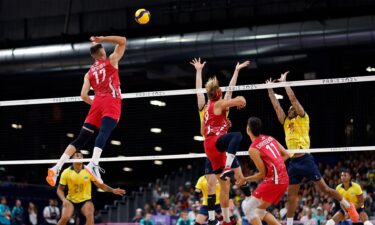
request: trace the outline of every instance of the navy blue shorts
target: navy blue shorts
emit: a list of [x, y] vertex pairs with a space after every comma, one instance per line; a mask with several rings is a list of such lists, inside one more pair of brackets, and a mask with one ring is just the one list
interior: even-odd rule
[[[360, 212], [365, 212], [364, 207], [360, 207], [362, 208], [357, 209], [358, 214], [362, 213]], [[341, 213], [344, 215], [345, 215], [345, 212], [342, 208], [338, 211]]]
[[302, 156], [297, 158], [291, 158], [289, 162], [288, 169], [289, 180], [289, 184], [293, 185], [294, 184], [300, 184], [305, 177], [309, 181], [319, 181], [322, 177], [320, 173], [319, 169], [314, 160], [314, 157], [310, 154], [306, 154]]
[[[203, 215], [208, 216], [208, 206], [202, 205], [199, 210], [198, 214], [202, 214]], [[215, 212], [218, 214], [222, 213], [221, 212], [221, 208], [219, 204], [215, 205]]]
[[[214, 174], [214, 173], [210, 160], [207, 158], [206, 157], [205, 164], [205, 175], [210, 174]], [[238, 168], [240, 165], [237, 159], [237, 156], [233, 161], [231, 168]]]

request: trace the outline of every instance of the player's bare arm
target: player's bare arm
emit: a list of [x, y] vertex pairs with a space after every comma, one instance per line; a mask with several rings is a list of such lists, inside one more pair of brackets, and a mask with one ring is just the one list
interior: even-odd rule
[[364, 198], [362, 193], [361, 195], [357, 195], [357, 197], [358, 203], [355, 205], [356, 209], [357, 209], [361, 208], [364, 204]]
[[65, 187], [67, 187], [63, 185], [59, 185], [56, 192], [58, 196], [63, 203], [64, 208], [65, 207], [72, 206], [72, 203], [66, 199], [64, 191], [65, 191]]
[[203, 137], [204, 135], [204, 128], [205, 130], [204, 118], [201, 122], [201, 127], [200, 132]]
[[[202, 72], [204, 65], [205, 67], [206, 62], [201, 62], [201, 59], [199, 58], [197, 59], [195, 58], [189, 63], [194, 66], [196, 70], [196, 89], [201, 89], [202, 87]], [[197, 93], [197, 96], [198, 110], [202, 110], [202, 109], [206, 103], [204, 93]]]
[[98, 182], [94, 182], [95, 186], [101, 189], [106, 192], [113, 193], [113, 194], [123, 196], [126, 192], [125, 190], [118, 188], [115, 189], [103, 183], [104, 184], [99, 184]]
[[278, 142], [277, 142], [278, 144], [279, 149], [278, 147], [279, 151], [280, 149], [280, 153], [284, 160], [285, 162], [288, 158], [289, 160], [289, 155], [285, 148]]
[[223, 99], [216, 102], [214, 108], [214, 114], [216, 115], [220, 115], [224, 109], [230, 108], [232, 107], [236, 107], [239, 109], [241, 109], [245, 107], [246, 105], [246, 99], [242, 96], [236, 96], [238, 97], [228, 100]]
[[251, 176], [246, 177], [245, 180], [248, 181], [256, 181], [261, 180], [265, 177], [266, 173], [266, 168], [262, 159], [261, 158], [260, 152], [257, 149], [253, 148], [249, 148], [248, 153], [250, 157], [254, 163], [257, 169], [258, 169], [258, 173], [255, 174]]
[[[239, 71], [244, 68], [250, 65], [251, 62], [249, 61], [244, 61], [246, 62], [240, 63], [238, 62], [236, 66], [230, 82], [229, 85], [229, 87], [234, 87], [236, 85], [238, 76], [239, 75]], [[228, 100], [232, 98], [232, 95], [233, 91], [227, 91], [225, 94], [224, 99]]]
[[[304, 109], [296, 97], [293, 91], [290, 86], [286, 86], [285, 89], [289, 99], [290, 100], [292, 105], [295, 109], [298, 115], [302, 117], [306, 114], [305, 113]], [[288, 76], [289, 71], [288, 71], [284, 73], [283, 73], [279, 79], [277, 80], [280, 82], [286, 82], [287, 74]]]
[[109, 42], [110, 43], [116, 44], [115, 48], [113, 52], [109, 57], [111, 64], [116, 68], [118, 68], [118, 63], [121, 59], [123, 56], [126, 49], [127, 38], [120, 36], [94, 36], [90, 38], [91, 41], [97, 43]]
[[84, 80], [83, 85], [81, 91], [81, 99], [86, 103], [90, 105], [92, 104], [92, 100], [89, 96], [88, 94], [90, 90], [91, 84], [90, 86], [90, 82], [88, 78], [88, 74], [87, 73], [84, 77]]
[[[285, 121], [286, 117], [286, 115], [280, 104], [278, 99], [276, 97], [274, 92], [272, 88], [269, 88], [268, 90], [268, 94], [274, 109], [277, 115], [279, 122], [283, 125]], [[270, 79], [266, 80], [266, 84], [269, 84], [274, 82], [271, 77]]]

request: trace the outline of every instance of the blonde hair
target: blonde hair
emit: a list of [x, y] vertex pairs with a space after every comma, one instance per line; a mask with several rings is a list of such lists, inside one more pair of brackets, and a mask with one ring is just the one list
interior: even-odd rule
[[205, 86], [207, 93], [208, 99], [210, 99], [211, 100], [216, 98], [217, 97], [217, 93], [218, 89], [220, 89], [219, 83], [215, 75], [213, 78], [208, 78], [210, 79], [206, 82]]

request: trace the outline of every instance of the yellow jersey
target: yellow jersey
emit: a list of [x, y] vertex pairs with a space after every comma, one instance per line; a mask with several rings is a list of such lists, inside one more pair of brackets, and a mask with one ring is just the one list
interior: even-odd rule
[[91, 181], [95, 181], [95, 178], [90, 175], [85, 169], [81, 169], [78, 173], [74, 170], [73, 166], [70, 167], [64, 170], [60, 178], [59, 184], [68, 187], [68, 194], [66, 198], [72, 202], [74, 203], [78, 203], [86, 201], [91, 199]]
[[[203, 196], [203, 205], [206, 206], [208, 205], [208, 193], [207, 180], [205, 176], [201, 176], [198, 180], [195, 186], [195, 188], [201, 190], [201, 192]], [[215, 205], [220, 204], [219, 196], [220, 194], [220, 185], [218, 181], [217, 180], [216, 187], [216, 200]]]
[[[343, 185], [344, 184], [339, 184], [336, 188], [336, 189], [341, 196], [350, 202], [354, 204], [358, 204], [358, 200], [357, 196], [362, 194], [362, 190], [359, 184], [354, 182], [350, 182], [350, 185], [348, 189], [345, 189]], [[362, 205], [361, 207], [363, 207]]]
[[286, 117], [284, 124], [285, 139], [286, 143], [288, 149], [306, 149], [310, 148], [309, 125], [309, 117], [307, 113], [304, 113], [306, 114], [302, 117], [298, 115], [295, 118], [291, 119], [288, 117]]

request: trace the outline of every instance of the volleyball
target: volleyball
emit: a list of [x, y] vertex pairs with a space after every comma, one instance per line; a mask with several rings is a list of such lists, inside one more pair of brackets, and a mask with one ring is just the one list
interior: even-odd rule
[[135, 14], [135, 18], [136, 22], [143, 25], [148, 23], [150, 21], [151, 15], [149, 11], [145, 9], [138, 9]]

